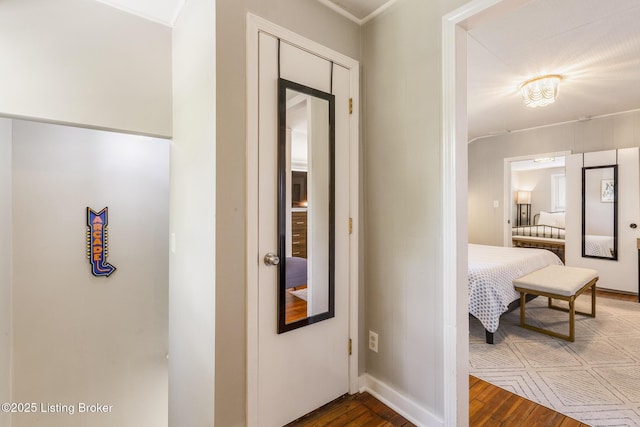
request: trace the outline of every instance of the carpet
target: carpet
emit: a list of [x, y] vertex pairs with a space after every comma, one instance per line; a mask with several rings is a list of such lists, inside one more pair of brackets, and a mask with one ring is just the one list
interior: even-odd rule
[[[540, 404], [592, 426], [640, 426], [640, 304], [598, 297], [596, 308], [596, 319], [576, 314], [576, 341], [572, 343], [519, 327], [519, 309], [503, 316], [493, 345], [486, 344], [484, 330], [480, 322], [470, 316], [470, 335], [469, 348], [470, 374]], [[568, 334], [568, 313], [546, 308], [547, 299], [539, 297], [527, 304], [527, 323], [558, 331]], [[577, 309], [588, 312], [590, 308], [590, 295], [581, 295], [576, 302]]]

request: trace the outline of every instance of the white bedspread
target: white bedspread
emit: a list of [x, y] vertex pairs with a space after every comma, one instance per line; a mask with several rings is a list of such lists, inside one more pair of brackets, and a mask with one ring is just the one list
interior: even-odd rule
[[469, 244], [468, 254], [469, 306], [469, 312], [480, 321], [488, 332], [495, 332], [498, 328], [500, 315], [507, 311], [509, 304], [519, 298], [519, 293], [515, 291], [512, 280], [549, 265], [562, 265], [562, 261], [552, 252], [542, 249], [502, 247]]
[[585, 254], [587, 255], [611, 258], [613, 257], [613, 250], [614, 240], [612, 236], [592, 235], [585, 235]]

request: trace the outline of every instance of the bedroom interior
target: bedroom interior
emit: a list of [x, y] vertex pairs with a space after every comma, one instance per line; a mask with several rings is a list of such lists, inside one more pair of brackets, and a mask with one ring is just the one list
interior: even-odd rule
[[[369, 77], [362, 84], [369, 98], [367, 150], [363, 163], [368, 187], [364, 195], [368, 210], [366, 271], [368, 277], [367, 314], [362, 313], [361, 325], [382, 329], [381, 351], [378, 355], [361, 352], [361, 366], [367, 366], [365, 373], [391, 379], [396, 390], [414, 399], [421, 410], [450, 419], [453, 403], [439, 345], [447, 331], [439, 300], [443, 291], [439, 280], [430, 281], [430, 286], [420, 286], [427, 277], [440, 278], [442, 267], [438, 265], [439, 249], [428, 238], [439, 233], [442, 222], [432, 205], [438, 194], [438, 138], [440, 126], [438, 113], [439, 38], [442, 12], [453, 8], [454, 1], [401, 1], [403, 6], [369, 26], [357, 31], [329, 18], [309, 2], [227, 1], [223, 11], [212, 10], [210, 1], [189, 0], [182, 20], [164, 45], [174, 44], [173, 130], [129, 122], [120, 117], [105, 126], [139, 129], [158, 135], [173, 135], [180, 150], [172, 161], [172, 174], [181, 177], [171, 185], [181, 196], [171, 206], [172, 229], [177, 230], [179, 253], [170, 258], [175, 275], [171, 277], [173, 297], [170, 308], [176, 328], [169, 332], [173, 386], [171, 414], [184, 413], [186, 418], [171, 420], [174, 425], [196, 425], [196, 420], [223, 425], [244, 425], [246, 398], [245, 380], [248, 374], [244, 365], [246, 323], [242, 314], [247, 302], [242, 268], [244, 217], [243, 167], [244, 109], [244, 59], [237, 50], [245, 41], [243, 22], [247, 8], [356, 56], [360, 54]], [[415, 91], [399, 96], [379, 91], [408, 67], [412, 72], [405, 80], [415, 84]], [[490, 220], [470, 232], [476, 235], [486, 234], [504, 241], [504, 220], [497, 225]], [[217, 224], [204, 224], [198, 239], [187, 231], [200, 216], [217, 217]], [[106, 119], [113, 112], [128, 116], [112, 104], [88, 113]], [[58, 31], [39, 22], [30, 29], [53, 39]], [[77, 112], [67, 115], [57, 112], [51, 119], [95, 120]], [[540, 135], [524, 143], [542, 152], [552, 152], [551, 147], [540, 146]], [[489, 202], [498, 200], [498, 208], [504, 207], [502, 192], [479, 197]], [[196, 390], [206, 404], [189, 401], [187, 390]], [[148, 82], [143, 76], [123, 77], [122, 88], [135, 81]], [[34, 106], [44, 105], [30, 91], [22, 96]], [[216, 92], [220, 99], [234, 99], [216, 112]], [[482, 166], [502, 173], [503, 164], [487, 162]], [[141, 103], [131, 102], [131, 112], [148, 112]], [[480, 205], [472, 220], [483, 219], [487, 211]], [[283, 15], [281, 5], [292, 6], [294, 13]], [[593, 127], [584, 132], [594, 137], [602, 128]], [[203, 73], [195, 76], [189, 72], [195, 63]], [[520, 155], [516, 152], [501, 153], [499, 159]], [[32, 71], [56, 72], [44, 67], [32, 67]], [[403, 192], [396, 191], [401, 183], [412, 185]], [[218, 139], [210, 125], [218, 120]], [[407, 206], [409, 201], [413, 207], [400, 214], [399, 206]], [[153, 123], [172, 124], [165, 116]], [[593, 145], [591, 152], [611, 149]], [[585, 328], [578, 327], [578, 336], [586, 337]], [[217, 254], [213, 241], [223, 242]], [[501, 189], [501, 177], [491, 183]], [[26, 110], [30, 114], [42, 114], [42, 110]], [[78, 96], [94, 92], [80, 89]], [[418, 192], [429, 195], [413, 200]], [[433, 85], [424, 85], [425, 74]], [[466, 365], [466, 349], [460, 349]], [[505, 330], [498, 330], [498, 342], [501, 338]], [[216, 46], [216, 36], [225, 41]], [[403, 152], [413, 154], [408, 157], [397, 156]], [[17, 61], [6, 61], [9, 69]], [[495, 216], [495, 209], [491, 207], [489, 217]], [[216, 282], [216, 288], [202, 285]], [[61, 46], [75, 45], [67, 40]], [[405, 27], [415, 31], [397, 31]], [[397, 120], [379, 120], [386, 116]], [[425, 137], [434, 144], [424, 144]]]
[[[556, 253], [559, 264], [597, 270], [600, 276], [597, 286], [598, 312], [595, 318], [576, 315], [575, 342], [567, 342], [521, 328], [517, 310], [493, 317], [492, 323], [478, 307], [488, 312], [499, 297], [487, 302], [487, 297], [470, 298], [470, 373], [590, 425], [638, 425], [640, 414], [636, 404], [640, 389], [628, 384], [639, 382], [637, 350], [640, 346], [638, 294], [638, 241], [637, 224], [640, 217], [639, 188], [640, 93], [624, 94], [631, 83], [626, 76], [638, 73], [640, 33], [633, 26], [640, 13], [637, 2], [625, 1], [605, 10], [595, 3], [532, 1], [509, 16], [492, 22], [490, 27], [469, 30], [469, 243], [484, 245], [540, 248]], [[517, 106], [515, 95], [510, 105], [502, 98], [481, 104], [482, 93], [504, 94], [504, 81], [497, 81], [494, 76], [513, 79], [529, 70], [561, 73], [557, 102], [534, 109]], [[567, 333], [567, 315], [549, 310], [541, 297], [525, 304], [534, 325]], [[469, 248], [469, 284], [471, 292], [498, 280], [488, 279], [488, 272], [477, 270], [474, 262], [497, 263], [475, 256], [479, 248]], [[509, 31], [515, 21], [522, 26], [517, 40], [497, 40], [496, 35]], [[532, 161], [537, 158], [547, 160], [563, 157], [564, 163], [547, 171]], [[575, 303], [586, 313], [591, 296], [587, 291]], [[515, 293], [501, 301], [498, 311], [505, 312]], [[546, 11], [548, 19], [537, 29], [532, 23]], [[513, 291], [513, 277], [506, 277], [507, 291]], [[487, 344], [491, 331], [494, 346]], [[513, 275], [527, 274], [522, 268]], [[518, 110], [512, 114], [505, 106]]]

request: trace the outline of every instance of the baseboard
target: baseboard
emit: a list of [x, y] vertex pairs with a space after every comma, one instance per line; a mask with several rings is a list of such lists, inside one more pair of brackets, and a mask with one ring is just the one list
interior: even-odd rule
[[368, 374], [365, 374], [359, 377], [361, 392], [366, 391], [388, 406], [414, 424], [419, 427], [440, 427], [444, 426], [444, 420], [436, 416], [406, 396], [400, 393], [385, 383]]

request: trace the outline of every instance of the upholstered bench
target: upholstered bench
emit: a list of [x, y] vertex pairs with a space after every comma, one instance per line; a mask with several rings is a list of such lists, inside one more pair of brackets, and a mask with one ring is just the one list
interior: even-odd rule
[[[514, 287], [520, 294], [520, 326], [532, 330], [569, 341], [575, 341], [575, 313], [595, 317], [596, 313], [596, 283], [599, 277], [597, 270], [575, 267], [552, 265], [530, 273], [513, 281]], [[569, 312], [569, 335], [565, 335], [549, 330], [527, 324], [525, 318], [525, 306], [527, 294], [548, 297], [548, 308], [550, 308]], [[575, 310], [575, 299], [587, 289], [591, 289], [591, 313], [580, 312]], [[568, 301], [569, 308], [553, 306], [552, 299]]]

